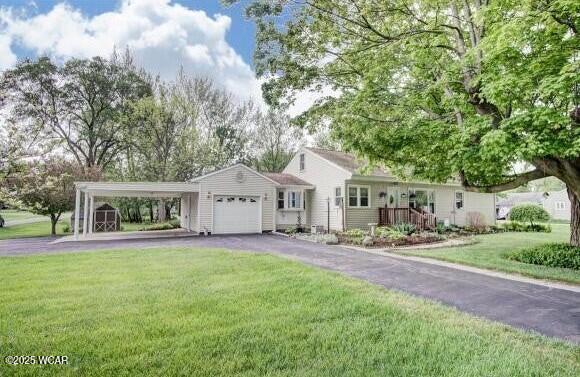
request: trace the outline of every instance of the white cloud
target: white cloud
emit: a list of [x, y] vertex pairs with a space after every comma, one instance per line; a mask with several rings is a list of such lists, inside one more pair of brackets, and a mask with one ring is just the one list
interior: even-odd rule
[[160, 74], [163, 79], [174, 79], [181, 65], [188, 74], [208, 76], [243, 99], [252, 98], [261, 102], [261, 88], [252, 69], [228, 43], [225, 38], [232, 20], [224, 15], [209, 16], [203, 11], [190, 9], [166, 0], [124, 0], [116, 10], [89, 17], [85, 16], [81, 11], [63, 3], [56, 5], [48, 13], [31, 16], [8, 8], [0, 8], [0, 70], [15, 64], [16, 58], [10, 46], [18, 45], [39, 54], [46, 54], [63, 61], [72, 57], [86, 58], [94, 56], [109, 56], [115, 48], [120, 49], [127, 47], [133, 52], [137, 63], [150, 72]]

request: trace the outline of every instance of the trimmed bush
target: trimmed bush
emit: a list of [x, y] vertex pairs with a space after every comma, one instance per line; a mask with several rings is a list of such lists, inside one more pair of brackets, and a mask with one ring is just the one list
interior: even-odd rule
[[535, 247], [518, 250], [511, 253], [506, 256], [508, 259], [530, 264], [541, 265], [553, 267], [568, 268], [578, 270], [580, 270], [580, 248], [563, 243], [553, 243], [536, 246]]
[[522, 204], [513, 207], [510, 211], [509, 216], [509, 221], [528, 222], [533, 226], [536, 222], [546, 222], [550, 220], [550, 217], [547, 211], [542, 207], [538, 205], [534, 204]]
[[292, 235], [296, 234], [298, 230], [296, 226], [292, 225], [290, 226], [289, 226], [285, 229], [285, 233], [291, 235]]
[[542, 232], [549, 233], [553, 230], [549, 224], [525, 224], [518, 222], [514, 221], [510, 221], [502, 225], [504, 231], [519, 232]]
[[401, 232], [391, 228], [385, 227], [378, 227], [376, 230], [376, 234], [378, 237], [393, 240], [399, 240], [405, 238], [406, 236], [405, 234]]

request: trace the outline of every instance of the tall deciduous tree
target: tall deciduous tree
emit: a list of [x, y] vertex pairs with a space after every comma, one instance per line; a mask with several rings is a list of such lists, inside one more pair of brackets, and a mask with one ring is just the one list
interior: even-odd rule
[[256, 126], [252, 140], [252, 149], [256, 156], [253, 164], [258, 171], [275, 172], [279, 172], [284, 169], [303, 140], [301, 131], [290, 124], [290, 118], [283, 112], [270, 110], [265, 113], [258, 113], [256, 116]]
[[45, 146], [51, 142], [65, 147], [74, 157], [80, 165], [87, 167], [99, 166], [106, 167], [123, 147], [122, 131], [119, 120], [130, 102], [150, 93], [150, 88], [148, 84], [130, 62], [130, 58], [120, 59], [116, 57], [105, 59], [98, 57], [90, 59], [70, 59], [61, 67], [46, 57], [42, 57], [35, 61], [26, 61], [19, 63], [15, 68], [4, 71], [0, 80], [0, 91], [4, 96], [2, 104], [10, 113], [13, 122], [21, 127], [21, 133], [28, 135], [40, 135]]
[[96, 167], [81, 169], [77, 163], [60, 158], [52, 158], [42, 161], [31, 162], [5, 180], [0, 183], [0, 197], [11, 204], [33, 213], [50, 217], [51, 223], [51, 234], [56, 236], [56, 225], [63, 213], [74, 209], [75, 193], [74, 181], [97, 181], [101, 178], [100, 170]]
[[[292, 100], [295, 93], [307, 89], [329, 87], [340, 93], [333, 97], [323, 98], [299, 119], [304, 126], [315, 127], [324, 119], [332, 122], [333, 132], [341, 139], [344, 147], [367, 157], [374, 163], [383, 163], [395, 168], [397, 172], [435, 181], [459, 179], [468, 191], [497, 192], [515, 188], [532, 180], [550, 176], [557, 177], [566, 184], [572, 205], [571, 244], [580, 245], [580, 55], [580, 3], [575, 0], [391, 0], [321, 0], [300, 2], [281, 0], [274, 2], [252, 1], [246, 10], [258, 23], [258, 43], [255, 55], [259, 72], [271, 78], [264, 85], [266, 100], [272, 103]], [[534, 167], [522, 173], [513, 168], [522, 160]]]

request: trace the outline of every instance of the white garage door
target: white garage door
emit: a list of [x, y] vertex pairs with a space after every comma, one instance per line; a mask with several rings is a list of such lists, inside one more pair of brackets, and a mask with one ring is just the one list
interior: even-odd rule
[[220, 196], [214, 196], [214, 204], [213, 217], [214, 223], [213, 234], [238, 233], [261, 233], [261, 227], [260, 198], [252, 196]]

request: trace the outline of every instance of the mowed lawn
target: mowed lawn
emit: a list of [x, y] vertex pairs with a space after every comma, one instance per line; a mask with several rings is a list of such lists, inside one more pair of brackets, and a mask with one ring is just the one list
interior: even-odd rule
[[30, 219], [46, 219], [48, 222], [48, 218], [44, 216], [36, 215], [30, 212], [17, 210], [0, 210], [0, 214], [5, 220], [6, 221], [25, 220]]
[[258, 376], [578, 376], [580, 372], [580, 348], [472, 317], [443, 306], [270, 255], [203, 249], [161, 249], [128, 250], [22, 257], [0, 258], [2, 285], [0, 292], [0, 330], [2, 359], [6, 355], [67, 355], [72, 363], [66, 366], [12, 366], [0, 362], [0, 375], [89, 376]]
[[570, 224], [552, 224], [552, 233], [509, 232], [496, 234], [475, 236], [477, 243], [465, 246], [444, 248], [408, 250], [402, 251], [403, 254], [432, 258], [489, 269], [520, 274], [531, 277], [570, 282], [580, 284], [580, 271], [571, 269], [548, 267], [523, 263], [506, 259], [505, 255], [515, 250], [551, 242], [568, 242], [570, 235]]
[[[43, 221], [25, 224], [16, 225], [0, 228], [0, 240], [7, 239], [21, 238], [38, 237], [46, 237], [50, 236], [51, 230], [51, 226], [50, 219], [46, 221]], [[63, 221], [59, 221], [57, 225], [57, 235], [59, 236], [70, 234], [64, 232], [65, 223], [67, 227], [69, 222]]]

